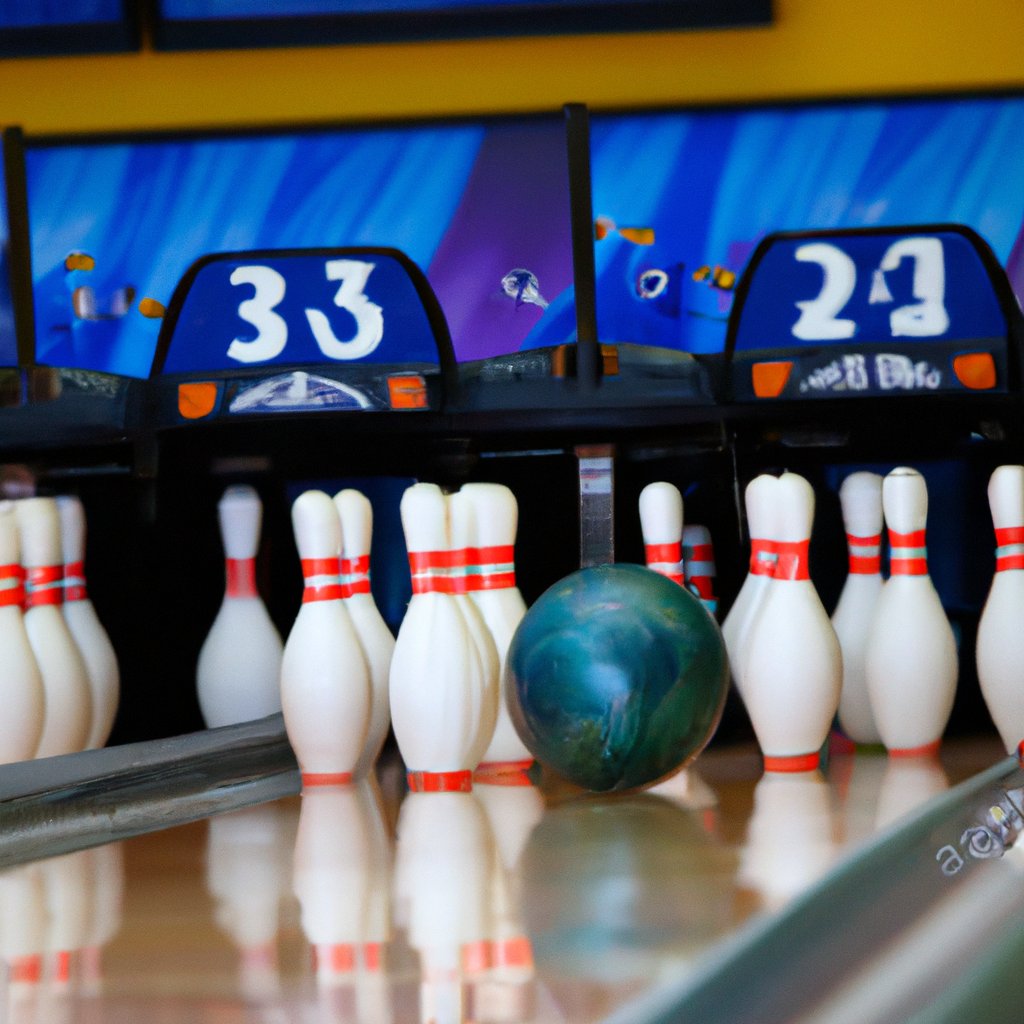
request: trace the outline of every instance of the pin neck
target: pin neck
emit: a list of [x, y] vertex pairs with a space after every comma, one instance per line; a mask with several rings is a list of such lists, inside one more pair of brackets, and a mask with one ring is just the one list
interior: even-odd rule
[[63, 565], [31, 567], [26, 570], [25, 583], [25, 610], [40, 606], [49, 605], [60, 605], [63, 601]]
[[756, 538], [752, 538], [749, 571], [754, 576], [773, 576], [777, 557], [776, 543], [771, 540]]
[[322, 601], [341, 600], [344, 596], [340, 573], [340, 559], [334, 558], [322, 558], [302, 559], [301, 562], [305, 585], [302, 598], [302, 604]]
[[868, 536], [859, 536], [847, 533], [847, 539], [849, 555], [849, 573], [853, 575], [870, 575], [881, 574], [881, 547], [882, 537], [881, 533]]
[[809, 561], [808, 557], [809, 539], [791, 542], [781, 541], [776, 541], [777, 557], [773, 578], [777, 580], [790, 581], [801, 581], [809, 579]]
[[927, 550], [925, 542], [925, 529], [906, 533], [897, 533], [890, 529], [888, 533], [890, 548], [890, 575], [899, 575], [923, 576], [928, 574], [927, 557]]
[[240, 559], [229, 558], [225, 559], [226, 576], [226, 595], [230, 597], [255, 597], [259, 594], [256, 587], [255, 558]]
[[0, 565], [0, 607], [11, 606], [23, 606], [25, 599], [25, 589], [24, 585], [25, 575], [24, 570], [20, 564]]
[[685, 579], [685, 571], [682, 546], [681, 542], [666, 542], [658, 544], [645, 544], [645, 560], [648, 568], [668, 578], [679, 585], [684, 585]]
[[996, 572], [1012, 570], [1024, 569], [1024, 526], [996, 528], [995, 533], [997, 546], [996, 553]]

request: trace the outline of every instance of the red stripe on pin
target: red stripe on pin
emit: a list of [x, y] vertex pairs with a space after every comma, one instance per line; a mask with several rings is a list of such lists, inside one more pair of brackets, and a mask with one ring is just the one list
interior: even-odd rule
[[412, 771], [407, 772], [407, 782], [410, 790], [414, 792], [472, 792], [472, 772], [468, 770], [457, 770], [442, 772]]
[[228, 597], [257, 597], [255, 559], [237, 559], [227, 558], [225, 562], [226, 570], [226, 591]]
[[714, 550], [712, 544], [698, 544], [689, 549], [690, 555], [690, 559], [697, 562], [702, 561], [707, 561], [709, 562], [714, 560]]
[[997, 544], [1001, 546], [1007, 544], [1024, 543], [1024, 526], [1016, 526], [1014, 527], [1004, 527], [995, 529], [995, 536]]
[[0, 583], [9, 580], [14, 581], [12, 585], [0, 588], [0, 607], [22, 605], [25, 599], [24, 580], [24, 570], [20, 564], [13, 563], [0, 567]]
[[902, 575], [928, 575], [927, 559], [918, 557], [903, 558], [893, 552], [890, 557], [890, 574], [895, 576]]
[[645, 544], [645, 556], [647, 563], [668, 562], [674, 563], [682, 561], [682, 545], [678, 542], [668, 542], [656, 544]]
[[452, 580], [449, 573], [453, 563], [453, 551], [423, 551], [409, 552], [409, 561], [412, 579], [412, 594], [421, 594], [434, 592], [451, 594], [455, 592]]
[[759, 539], [751, 539], [751, 551], [749, 567], [749, 572], [754, 575], [772, 576], [774, 571], [776, 551], [776, 545], [774, 541]]
[[88, 597], [85, 579], [84, 562], [80, 561], [73, 563], [68, 563], [64, 568], [64, 602], [70, 602], [84, 600]]
[[773, 577], [778, 580], [797, 581], [809, 579], [808, 553], [809, 545], [809, 539], [795, 542], [777, 542], [776, 547], [778, 556], [775, 566]]
[[63, 577], [63, 565], [45, 566], [29, 568], [26, 572], [26, 588], [25, 609], [46, 605], [62, 605], [63, 597], [62, 581]]

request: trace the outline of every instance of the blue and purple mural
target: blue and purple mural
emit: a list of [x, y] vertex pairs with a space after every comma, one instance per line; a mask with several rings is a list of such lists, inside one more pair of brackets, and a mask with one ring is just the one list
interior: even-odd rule
[[[447, 317], [459, 361], [574, 340], [575, 326], [564, 123], [550, 118], [209, 138], [28, 146], [26, 157], [39, 361], [145, 376], [152, 360], [160, 322], [138, 312], [144, 297], [166, 305], [184, 269], [205, 253], [262, 248], [374, 245], [400, 248], [426, 272]], [[1024, 285], [1024, 96], [837, 103], [591, 116], [598, 320], [601, 341], [641, 343], [698, 353], [722, 351], [735, 282], [759, 240], [771, 231], [953, 222], [971, 226], [989, 243], [1021, 297]]]
[[[207, 253], [253, 249], [337, 246], [387, 246], [400, 249], [425, 271], [447, 317], [458, 359], [467, 360], [518, 350], [545, 313], [546, 297], [571, 291], [572, 270], [564, 128], [560, 117], [527, 121], [227, 138], [28, 147], [26, 152], [38, 361], [143, 376], [149, 373], [161, 321], [143, 316], [146, 298], [166, 306], [180, 277], [194, 260]], [[537, 286], [517, 283], [525, 270]]]

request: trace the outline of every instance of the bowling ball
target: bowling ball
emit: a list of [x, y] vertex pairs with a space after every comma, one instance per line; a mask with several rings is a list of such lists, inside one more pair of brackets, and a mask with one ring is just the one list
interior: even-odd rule
[[616, 564], [583, 569], [568, 576], [546, 590], [526, 614], [513, 637], [506, 659], [506, 694], [510, 715], [520, 737], [537, 760], [574, 784], [598, 792], [636, 789], [665, 777], [695, 758], [710, 739], [722, 713], [728, 685], [728, 662], [720, 629], [694, 595], [665, 577], [638, 565]]

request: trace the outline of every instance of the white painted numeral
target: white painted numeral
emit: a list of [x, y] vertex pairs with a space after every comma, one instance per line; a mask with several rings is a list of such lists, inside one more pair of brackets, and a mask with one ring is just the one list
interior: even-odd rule
[[949, 316], [944, 304], [944, 257], [942, 243], [939, 238], [918, 236], [900, 239], [888, 248], [879, 266], [883, 272], [896, 269], [904, 257], [914, 259], [913, 284], [913, 296], [919, 302], [894, 309], [890, 314], [890, 328], [893, 337], [933, 337], [943, 333], [949, 328]]
[[326, 262], [325, 270], [328, 280], [342, 282], [334, 298], [334, 305], [347, 311], [356, 319], [356, 333], [348, 340], [339, 340], [334, 333], [327, 317], [321, 310], [309, 308], [304, 311], [320, 351], [329, 359], [340, 360], [359, 359], [373, 352], [382, 340], [384, 327], [382, 308], [369, 300], [364, 291], [367, 280], [376, 264], [346, 259], [337, 259]]
[[836, 340], [852, 337], [856, 329], [855, 320], [838, 318], [837, 314], [842, 310], [852, 295], [856, 281], [856, 267], [854, 262], [846, 253], [834, 246], [826, 243], [808, 243], [797, 248], [794, 255], [798, 261], [816, 263], [822, 267], [824, 278], [821, 290], [814, 299], [796, 302], [802, 313], [792, 329], [793, 335], [802, 340]]
[[285, 295], [285, 279], [277, 271], [265, 266], [248, 265], [237, 267], [230, 276], [231, 285], [252, 285], [256, 289], [253, 297], [240, 303], [237, 315], [257, 328], [258, 335], [249, 342], [236, 337], [227, 350], [228, 357], [243, 363], [261, 362], [273, 359], [283, 351], [287, 342], [287, 324], [281, 316], [273, 311]]

